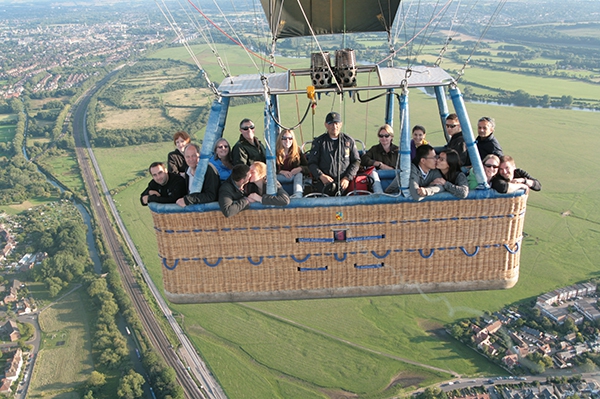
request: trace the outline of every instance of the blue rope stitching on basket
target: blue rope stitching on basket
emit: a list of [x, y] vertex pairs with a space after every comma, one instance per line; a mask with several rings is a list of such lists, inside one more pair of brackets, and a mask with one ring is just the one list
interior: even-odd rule
[[479, 246], [476, 246], [474, 252], [469, 254], [465, 248], [461, 246], [462, 247], [459, 247], [462, 251], [467, 257], [471, 257], [476, 256], [479, 252]]
[[[490, 248], [499, 248], [503, 247], [510, 253], [514, 255], [520, 251], [520, 239], [515, 242], [515, 250], [511, 249], [507, 244], [488, 244], [481, 247], [477, 245], [473, 252], [469, 253], [463, 246], [457, 247], [456, 246], [446, 247], [430, 248], [428, 255], [423, 248], [394, 249], [390, 249], [381, 255], [374, 251], [370, 251], [371, 255], [378, 259], [384, 259], [392, 253], [409, 252], [418, 252], [423, 259], [428, 259], [432, 258], [436, 250], [439, 251], [460, 249], [466, 257], [472, 257], [477, 256], [481, 248], [489, 249]], [[304, 263], [312, 256], [333, 256], [336, 261], [341, 262], [345, 261], [348, 255], [367, 254], [369, 251], [351, 251], [340, 254], [331, 252], [319, 253], [308, 253], [304, 258], [300, 258], [294, 255], [272, 255], [266, 256], [267, 259], [277, 258], [282, 259], [290, 258], [297, 263]], [[195, 261], [202, 260], [208, 267], [216, 267], [223, 261], [222, 257], [217, 258], [214, 263], [209, 262], [207, 258], [187, 258], [175, 259], [173, 266], [168, 266], [166, 258], [161, 257], [163, 265], [169, 270], [174, 270], [180, 261]], [[227, 260], [246, 260], [253, 265], [257, 266], [263, 263], [265, 256], [260, 256], [256, 262], [250, 257], [234, 256], [224, 258]]]

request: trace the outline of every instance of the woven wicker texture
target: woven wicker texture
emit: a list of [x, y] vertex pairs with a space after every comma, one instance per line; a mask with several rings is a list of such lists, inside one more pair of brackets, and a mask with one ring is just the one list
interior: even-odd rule
[[245, 211], [227, 220], [220, 212], [153, 213], [165, 290], [169, 299], [175, 302], [205, 302], [229, 300], [253, 300], [389, 294], [399, 293], [508, 288], [516, 283], [518, 276], [521, 239], [527, 196], [474, 200], [446, 201], [309, 208], [279, 208]]

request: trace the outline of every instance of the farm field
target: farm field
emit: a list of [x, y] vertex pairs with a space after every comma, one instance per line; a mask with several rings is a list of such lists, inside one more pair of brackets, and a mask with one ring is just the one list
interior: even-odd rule
[[[338, 347], [340, 340], [394, 357], [402, 358], [453, 371], [462, 375], [486, 375], [503, 373], [483, 359], [445, 337], [440, 329], [447, 322], [495, 310], [511, 302], [527, 300], [554, 288], [593, 277], [598, 269], [593, 260], [598, 258], [596, 226], [600, 219], [595, 210], [600, 204], [600, 190], [596, 177], [576, 173], [578, 169], [588, 170], [594, 168], [592, 151], [600, 142], [592, 133], [596, 124], [600, 123], [600, 113], [562, 110], [536, 109], [470, 104], [469, 108], [472, 124], [482, 115], [491, 115], [497, 119], [496, 134], [506, 152], [517, 159], [518, 165], [542, 181], [544, 191], [530, 194], [521, 261], [521, 278], [516, 287], [506, 291], [302, 301], [267, 302], [246, 304], [173, 305], [173, 309], [185, 315], [185, 327], [219, 379], [230, 397], [244, 397], [245, 388], [252, 386], [259, 397], [272, 389], [283, 389], [281, 373], [287, 375], [285, 387], [301, 398], [306, 388], [319, 397], [323, 392], [319, 372], [307, 373], [300, 360], [307, 358], [320, 365], [324, 358], [345, 351]], [[162, 288], [159, 262], [151, 217], [147, 209], [139, 205], [139, 195], [150, 178], [146, 177], [118, 193], [115, 198], [128, 229], [158, 286]], [[154, 146], [135, 153], [132, 149], [98, 149], [99, 161], [113, 189], [122, 181], [128, 181], [157, 156], [165, 157], [171, 146], [169, 142], [162, 148]], [[379, 362], [369, 363], [373, 353], [363, 349], [363, 356], [352, 357], [356, 364], [377, 364], [378, 372], [391, 381], [407, 373], [414, 377], [406, 385], [421, 385], [449, 378], [399, 361], [387, 366]], [[411, 123], [424, 123], [428, 128], [428, 139], [435, 144], [442, 144], [441, 127], [436, 127], [435, 116], [425, 114], [435, 108], [435, 101], [420, 92], [411, 95]], [[372, 385], [353, 372], [352, 382], [344, 378], [340, 375], [327, 383], [328, 390], [352, 391], [355, 378], [383, 397], [393, 396], [382, 382]], [[289, 327], [290, 321], [299, 343], [317, 334], [323, 346], [299, 345], [294, 348], [289, 346], [290, 336], [273, 333]], [[357, 114], [347, 105], [346, 113], [348, 132], [358, 138], [365, 132]], [[232, 108], [230, 115], [235, 121], [246, 115], [260, 115], [261, 104], [251, 104]], [[564, 139], [564, 131], [570, 126], [578, 126], [585, 148], [577, 141]], [[284, 369], [277, 359], [284, 353], [298, 364], [298, 369]], [[368, 123], [367, 146], [373, 145], [377, 122]], [[226, 136], [231, 142], [236, 140], [237, 130], [226, 128]], [[230, 373], [238, 369], [241, 361], [247, 373]], [[261, 332], [260, 337], [246, 335], [247, 330]], [[145, 163], [142, 155], [122, 156], [126, 153], [149, 155]], [[315, 135], [324, 129], [315, 122]], [[570, 217], [560, 216], [566, 210], [572, 211]], [[290, 378], [297, 383], [287, 385]], [[310, 135], [311, 125], [304, 134]]]
[[[510, 303], [528, 301], [547, 291], [597, 276], [598, 236], [600, 189], [597, 175], [579, 172], [596, 169], [593, 150], [600, 144], [600, 138], [593, 133], [600, 122], [600, 112], [509, 107], [480, 104], [467, 104], [472, 126], [483, 115], [496, 118], [496, 135], [506, 153], [515, 157], [517, 164], [542, 182], [543, 191], [530, 193], [524, 232], [519, 283], [511, 290], [339, 299], [222, 304], [172, 305], [173, 310], [185, 316], [184, 327], [230, 398], [255, 397], [317, 398], [332, 397], [386, 398], [450, 378], [450, 373], [465, 376], [501, 375], [505, 372], [448, 337], [442, 328], [446, 323], [496, 310]], [[173, 147], [172, 142], [131, 147], [94, 149], [110, 189], [119, 191], [114, 197], [122, 217], [156, 285], [162, 290], [161, 270], [150, 211], [140, 205], [139, 196], [150, 179], [146, 167], [153, 160], [164, 160]], [[376, 143], [376, 132], [385, 103], [381, 98], [369, 103], [368, 112], [362, 104], [325, 97], [319, 101], [314, 119], [311, 115], [296, 132], [303, 142], [322, 133], [324, 115], [333, 108], [344, 116], [344, 131], [365, 142], [367, 148]], [[562, 80], [485, 71], [469, 68], [465, 79], [494, 87], [502, 85], [511, 90], [523, 89], [534, 94], [534, 90], [556, 90], [557, 95], [585, 97], [593, 85]], [[428, 130], [427, 139], [434, 145], [443, 145], [443, 136], [434, 99], [417, 90], [410, 91], [410, 124], [423, 124]], [[263, 113], [262, 103], [231, 107], [224, 135], [233, 146], [239, 137], [238, 120], [250, 116], [260, 127]], [[299, 120], [307, 102], [300, 95], [297, 106], [294, 99], [280, 103], [283, 125], [293, 125]], [[166, 48], [158, 53], [160, 57], [186, 59], [187, 53]], [[207, 58], [200, 60], [212, 76], [219, 76], [220, 69]], [[230, 61], [244, 63], [244, 58], [235, 52], [227, 54]], [[578, 130], [578, 140], [566, 138], [565, 131]], [[399, 126], [396, 106], [394, 126]], [[254, 72], [246, 61], [245, 72]]]
[[43, 332], [42, 346], [32, 378], [29, 396], [34, 397], [40, 395], [50, 398], [57, 398], [70, 397], [64, 395], [77, 395], [76, 391], [94, 369], [92, 358], [92, 352], [87, 315], [81, 296], [75, 291], [50, 307], [40, 314], [39, 319], [40, 326]]

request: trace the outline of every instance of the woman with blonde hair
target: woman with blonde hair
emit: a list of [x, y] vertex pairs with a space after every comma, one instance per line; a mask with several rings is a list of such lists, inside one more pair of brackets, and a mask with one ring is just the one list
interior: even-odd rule
[[283, 129], [278, 136], [276, 144], [276, 157], [277, 173], [289, 179], [300, 173], [307, 175], [309, 173], [307, 160], [305, 156], [302, 152], [296, 140], [295, 135], [293, 130]]
[[398, 161], [398, 147], [392, 143], [394, 135], [392, 127], [386, 123], [378, 129], [378, 134], [379, 144], [372, 146], [361, 158], [361, 165], [365, 167], [373, 166], [378, 169], [387, 170], [395, 169]]
[[218, 172], [221, 181], [227, 180], [231, 174], [232, 168], [233, 168], [231, 154], [230, 150], [230, 146], [228, 142], [225, 138], [221, 138], [216, 141], [214, 148], [214, 156], [210, 158], [209, 162], [214, 165]]
[[253, 202], [258, 202], [266, 205], [285, 206], [289, 204], [290, 198], [279, 182], [276, 182], [277, 186], [277, 191], [275, 195], [270, 195], [266, 194], [266, 184], [267, 167], [265, 163], [258, 161], [256, 161], [251, 164], [249, 174], [249, 182], [244, 188], [247, 197]]

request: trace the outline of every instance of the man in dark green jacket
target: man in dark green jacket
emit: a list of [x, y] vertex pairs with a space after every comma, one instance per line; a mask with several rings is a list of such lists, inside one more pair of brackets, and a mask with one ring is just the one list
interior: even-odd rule
[[243, 119], [240, 123], [240, 130], [241, 134], [238, 142], [234, 146], [232, 150], [232, 155], [233, 165], [244, 164], [250, 166], [255, 161], [266, 162], [266, 152], [263, 145], [255, 136], [255, 124], [249, 119]]

